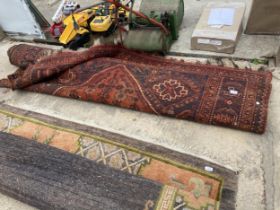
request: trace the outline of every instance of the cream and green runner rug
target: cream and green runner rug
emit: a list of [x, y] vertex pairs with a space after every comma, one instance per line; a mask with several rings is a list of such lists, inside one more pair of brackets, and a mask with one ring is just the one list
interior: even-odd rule
[[[135, 140], [84, 126], [34, 113], [28, 112], [5, 106], [0, 109], [0, 131], [6, 132], [61, 149], [84, 157], [99, 163], [125, 172], [143, 177], [160, 183], [166, 186], [162, 192], [161, 198], [157, 204], [151, 204], [147, 203], [146, 206], [156, 205], [157, 210], [203, 210], [234, 209], [237, 178], [234, 173], [229, 170], [203, 160], [168, 150], [158, 146], [140, 143]], [[222, 199], [232, 199], [225, 201]]]

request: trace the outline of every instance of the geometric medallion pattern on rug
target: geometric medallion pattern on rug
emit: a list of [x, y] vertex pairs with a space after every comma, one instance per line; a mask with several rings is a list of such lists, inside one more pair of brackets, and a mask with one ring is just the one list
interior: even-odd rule
[[[221, 200], [221, 194], [223, 187], [223, 178], [208, 172], [200, 170], [187, 165], [182, 165], [161, 157], [156, 158], [148, 154], [144, 154], [132, 147], [127, 147], [124, 145], [115, 144], [107, 142], [97, 137], [83, 135], [70, 131], [57, 128], [53, 125], [49, 125], [36, 119], [28, 118], [1, 110], [0, 113], [0, 131], [16, 135], [45, 144], [56, 147], [63, 150], [80, 155], [86, 158], [109, 167], [161, 183], [165, 186], [157, 203], [156, 208], [154, 203], [146, 203], [147, 209], [166, 210], [189, 210], [187, 209], [198, 210], [204, 209], [211, 210], [215, 210], [219, 209]], [[150, 206], [155, 208], [148, 208]]]
[[208, 124], [228, 127], [261, 134], [265, 132], [272, 77], [271, 72], [258, 72], [250, 70], [243, 70], [216, 66], [187, 63], [125, 49], [119, 46], [96, 46], [81, 52], [58, 52], [48, 49], [25, 45], [18, 45], [11, 48], [8, 52], [11, 63], [20, 68], [6, 79], [0, 80], [0, 86], [15, 89], [21, 89], [53, 95], [106, 104], [139, 111], [161, 115]]

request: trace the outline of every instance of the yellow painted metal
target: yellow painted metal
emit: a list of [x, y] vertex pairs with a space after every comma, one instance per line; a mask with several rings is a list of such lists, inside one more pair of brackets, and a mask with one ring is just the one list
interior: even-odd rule
[[[114, 4], [112, 4], [108, 7], [107, 8], [105, 4], [104, 5], [100, 5], [92, 8], [84, 10], [81, 12], [70, 15], [63, 20], [63, 25], [64, 23], [65, 28], [62, 34], [59, 39], [59, 42], [65, 45], [69, 44], [72, 40], [74, 40], [77, 35], [87, 33], [90, 31], [101, 33], [103, 32], [107, 32], [113, 24], [116, 17], [116, 8]], [[125, 11], [124, 9], [120, 8], [119, 11], [119, 15], [128, 18], [129, 12]], [[93, 17], [94, 15], [95, 17], [88, 25], [88, 20]], [[77, 26], [75, 28], [75, 24], [78, 25], [78, 29]]]
[[90, 23], [90, 27], [93, 32], [106, 32], [111, 26], [113, 24], [113, 20], [112, 20], [111, 16], [107, 15], [109, 16], [99, 16], [95, 17], [93, 21]]
[[[93, 10], [86, 10], [84, 11], [76, 14], [70, 15], [64, 19], [63, 23], [65, 26], [65, 28], [62, 34], [59, 39], [59, 42], [66, 45], [67, 44], [73, 40], [78, 34], [82, 34], [90, 32], [86, 29], [88, 26], [87, 20], [94, 14]], [[77, 24], [79, 28], [75, 28], [75, 24], [73, 19], [75, 19], [75, 21]]]
[[[115, 9], [116, 9], [115, 5], [111, 4], [110, 6], [106, 8], [106, 5], [102, 5], [96, 10], [95, 8], [95, 12], [96, 16], [91, 22], [90, 25], [90, 29], [94, 32], [105, 32], [109, 30], [109, 29], [112, 25], [114, 21], [113, 20], [115, 17]], [[106, 11], [107, 10], [109, 11]]]

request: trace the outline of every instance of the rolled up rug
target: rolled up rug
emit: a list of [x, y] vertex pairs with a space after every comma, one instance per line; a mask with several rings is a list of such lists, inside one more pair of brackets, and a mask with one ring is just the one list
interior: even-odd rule
[[11, 63], [21, 67], [17, 72], [0, 81], [0, 86], [15, 89], [21, 89], [53, 95], [112, 105], [129, 109], [204, 123], [229, 127], [257, 133], [264, 133], [266, 124], [272, 76], [270, 72], [258, 72], [250, 70], [245, 70], [198, 64], [193, 64], [129, 50], [123, 48], [119, 46], [96, 46], [81, 52], [56, 52], [49, 49], [26, 45], [18, 45], [11, 48], [8, 52]]

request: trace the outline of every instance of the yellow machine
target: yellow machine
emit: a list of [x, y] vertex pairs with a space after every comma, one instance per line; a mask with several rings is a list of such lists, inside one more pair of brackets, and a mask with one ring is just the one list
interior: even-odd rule
[[96, 16], [90, 23], [90, 27], [91, 31], [100, 33], [109, 31], [113, 26], [115, 22], [114, 20], [115, 18], [115, 9], [116, 9], [115, 5], [111, 4], [103, 4], [105, 5], [100, 5], [98, 9], [96, 11]]
[[63, 22], [64, 29], [62, 33], [59, 38], [59, 42], [71, 49], [75, 50], [86, 43], [90, 41], [90, 33], [100, 33], [106, 36], [110, 35], [115, 30], [116, 26], [116, 18], [121, 22], [128, 19], [128, 12], [121, 8], [119, 8], [118, 17], [115, 16], [117, 15], [116, 8], [115, 4], [105, 3], [91, 8], [89, 8], [76, 13], [71, 14], [64, 19]]
[[70, 15], [64, 19], [63, 23], [65, 27], [64, 31], [63, 32], [59, 38], [59, 42], [65, 45], [69, 44], [71, 41], [77, 37], [77, 35], [82, 35], [88, 33], [89, 33], [88, 26], [88, 21], [94, 14], [95, 13], [91, 10], [85, 10], [85, 11], [78, 13]]
[[[116, 28], [119, 28], [121, 41], [126, 48], [147, 51], [157, 51], [165, 53], [169, 50], [172, 43], [178, 38], [179, 34], [180, 26], [182, 22], [184, 14], [184, 0], [142, 0], [139, 11], [133, 10], [134, 0], [105, 0], [83, 8], [77, 8], [77, 4], [71, 4], [67, 6], [63, 14], [67, 16], [63, 21], [63, 16], [56, 14], [54, 23], [50, 29], [55, 38], [60, 35], [59, 42], [72, 49], [76, 49], [83, 46], [91, 40], [91, 33], [100, 33], [105, 36], [110, 34], [115, 31]], [[127, 32], [124, 40], [122, 38], [122, 31]], [[57, 17], [59, 17], [59, 22], [57, 21]], [[60, 23], [62, 18], [63, 24]], [[128, 28], [123, 26], [129, 26]]]

